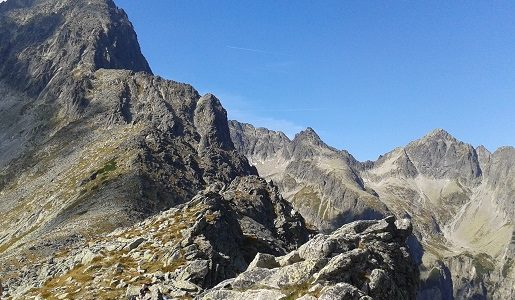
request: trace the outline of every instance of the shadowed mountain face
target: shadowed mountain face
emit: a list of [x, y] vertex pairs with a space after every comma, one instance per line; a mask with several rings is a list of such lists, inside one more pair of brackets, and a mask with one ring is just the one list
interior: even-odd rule
[[422, 284], [418, 299], [462, 299], [491, 297], [495, 299], [508, 299], [514, 296], [513, 244], [512, 240], [514, 211], [515, 171], [513, 166], [515, 149], [511, 147], [500, 148], [492, 154], [483, 147], [474, 148], [470, 145], [459, 141], [443, 130], [436, 130], [404, 147], [396, 149], [380, 157], [376, 162], [359, 163], [347, 152], [334, 149], [324, 144], [312, 129], [299, 133], [292, 141], [283, 134], [231, 121], [231, 135], [237, 149], [248, 157], [249, 161], [256, 166], [260, 175], [273, 180], [293, 206], [303, 214], [307, 222], [323, 230], [332, 230], [350, 219], [377, 218], [384, 213], [392, 213], [398, 216], [412, 218], [414, 225], [414, 235], [410, 241], [411, 251], [421, 264]]
[[208, 185], [215, 182], [229, 183], [238, 176], [257, 174], [243, 155], [237, 154], [231, 141], [225, 110], [214, 95], [201, 96], [189, 85], [170, 81], [154, 76], [140, 50], [135, 33], [125, 13], [109, 0], [68, 1], [46, 0], [29, 1], [11, 0], [0, 4], [0, 211], [4, 217], [0, 220], [0, 254], [29, 247], [44, 252], [93, 234], [108, 231], [121, 225], [128, 225], [154, 213], [187, 201]]

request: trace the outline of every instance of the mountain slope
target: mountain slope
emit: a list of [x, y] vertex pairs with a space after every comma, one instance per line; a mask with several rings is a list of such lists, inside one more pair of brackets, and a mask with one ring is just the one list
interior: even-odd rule
[[233, 277], [244, 270], [258, 252], [281, 255], [296, 248], [306, 241], [307, 235], [301, 215], [291, 213], [291, 208], [278, 194], [276, 188], [255, 176], [237, 178], [225, 188], [219, 184], [213, 184], [186, 203], [156, 215], [131, 227], [118, 229], [107, 236], [95, 236], [84, 245], [76, 245], [58, 252], [48, 260], [34, 262], [30, 268], [12, 268], [14, 262], [10, 262], [10, 279], [6, 283], [14, 297], [23, 299], [38, 296], [46, 298], [58, 297], [62, 294], [67, 294], [69, 298], [96, 299], [104, 298], [119, 299], [136, 288], [137, 295], [142, 284], [149, 284], [151, 280], [168, 296], [180, 297], [188, 295], [195, 295], [227, 278]]
[[389, 212], [386, 206], [378, 200], [373, 191], [367, 190], [358, 174], [363, 166], [348, 153], [344, 151], [339, 151], [326, 145], [311, 128], [296, 135], [293, 140], [288, 139], [284, 134], [267, 130], [262, 128], [255, 128], [251, 125], [230, 121], [231, 135], [237, 150], [247, 156], [249, 160], [258, 170], [260, 175], [272, 180], [279, 186], [283, 194], [306, 219], [308, 223], [322, 230], [329, 231], [339, 227], [344, 224], [357, 219], [380, 218]]
[[39, 0], [11, 0], [0, 4], [0, 91], [3, 96], [0, 105], [0, 151], [2, 155], [0, 159], [0, 167], [3, 167], [18, 154], [19, 149], [28, 148], [35, 143], [40, 143], [70, 122], [76, 120], [88, 104], [84, 96], [89, 87], [87, 79], [95, 71], [101, 68], [112, 69], [124, 69], [152, 73], [147, 62], [141, 53], [134, 30], [125, 13], [108, 0], [74, 1]]
[[[439, 129], [418, 140], [384, 155], [374, 162], [359, 163], [344, 151], [339, 151], [324, 144], [312, 129], [299, 133], [292, 142], [279, 132], [274, 132], [231, 121], [231, 134], [237, 149], [248, 157], [250, 162], [255, 165], [261, 175], [276, 182], [287, 199], [305, 216], [307, 221], [324, 230], [332, 229], [341, 221], [340, 216], [347, 214], [360, 218], [363, 211], [391, 212], [400, 217], [408, 216], [414, 222], [414, 236], [410, 241], [411, 251], [420, 262], [423, 280], [419, 299], [449, 299], [453, 297], [460, 299], [490, 296], [497, 299], [513, 297], [513, 249], [512, 235], [514, 231], [513, 216], [515, 207], [513, 194], [515, 190], [513, 161], [514, 149], [510, 147], [501, 148], [492, 154], [483, 148], [474, 149], [471, 145], [459, 141], [443, 130]], [[326, 215], [321, 213], [319, 202], [312, 199], [322, 199], [327, 206], [323, 211], [338, 211], [340, 215]], [[348, 190], [356, 192], [350, 198]], [[328, 181], [337, 174], [336, 181]], [[328, 184], [338, 188], [327, 189]], [[372, 199], [380, 203], [368, 201], [362, 199]], [[378, 217], [373, 214], [364, 217]]]
[[[265, 287], [280, 297], [295, 297], [300, 283], [313, 297], [349, 294], [356, 298], [413, 298], [419, 275], [404, 244], [411, 231], [410, 221], [388, 217], [381, 221], [356, 222], [329, 235], [317, 235], [297, 253], [295, 249], [305, 242], [308, 234], [303, 218], [282, 197], [274, 184], [257, 177], [257, 169], [235, 148], [226, 112], [217, 98], [210, 94], [202, 96], [191, 86], [154, 76], [140, 50], [135, 33], [125, 13], [110, 0], [9, 0], [0, 4], [0, 141], [0, 291], [5, 298], [103, 298], [160, 299], [164, 295], [178, 297], [210, 297], [210, 292], [225, 292], [230, 284], [226, 282], [214, 290], [210, 289], [225, 279], [236, 276], [231, 285], [258, 268], [273, 279], [294, 279], [283, 285]], [[373, 166], [359, 163], [348, 153], [336, 150], [323, 143], [313, 130], [307, 130], [291, 141], [280, 134], [271, 134], [262, 165], [273, 166], [266, 158], [272, 157], [279, 162], [267, 177], [276, 181], [292, 201], [313, 225], [328, 231], [354, 219], [381, 218], [390, 211], [377, 193], [367, 186], [363, 176]], [[494, 166], [499, 156], [483, 153], [480, 163]], [[490, 184], [503, 196], [502, 171]], [[241, 141], [254, 140], [257, 146], [257, 133], [249, 139], [242, 133], [237, 149], [246, 149]], [[270, 270], [265, 263], [284, 261]], [[236, 298], [245, 298], [248, 291], [242, 288]], [[253, 287], [267, 281], [262, 277], [252, 283]], [[285, 146], [273, 146], [277, 141]]]
[[191, 86], [154, 77], [139, 49], [134, 31], [124, 12], [108, 0], [78, 1], [39, 0], [35, 1], [9, 1], [0, 5], [2, 66], [0, 80], [3, 91], [0, 103], [1, 118], [0, 163], [0, 211], [3, 215], [0, 225], [5, 229], [0, 236], [0, 255], [12, 255], [24, 248], [37, 249], [38, 254], [51, 252], [65, 244], [72, 243], [91, 235], [109, 231], [119, 226], [132, 224], [156, 212], [190, 200], [197, 192], [216, 181], [228, 183], [237, 176], [257, 174], [245, 158], [236, 152], [230, 139], [225, 110], [214, 95], [201, 96]]

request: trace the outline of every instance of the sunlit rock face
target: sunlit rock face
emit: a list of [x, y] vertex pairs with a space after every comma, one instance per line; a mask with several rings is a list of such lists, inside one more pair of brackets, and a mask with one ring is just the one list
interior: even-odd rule
[[258, 174], [244, 156], [236, 152], [230, 137], [225, 110], [213, 95], [203, 97], [190, 85], [167, 80], [154, 76], [140, 50], [135, 32], [124, 11], [108, 0], [69, 1], [41, 0], [30, 1], [12, 0], [0, 4], [0, 210], [1, 214], [0, 256], [13, 257], [28, 249], [26, 256], [37, 257], [52, 254], [55, 250], [116, 228], [131, 225], [163, 210], [191, 200], [197, 193], [213, 183], [229, 184], [235, 177]]
[[312, 129], [299, 133], [292, 141], [283, 134], [231, 120], [231, 135], [237, 149], [248, 157], [249, 161], [258, 169], [259, 174], [274, 181], [292, 205], [304, 215], [307, 223], [321, 230], [330, 231], [349, 220], [379, 218], [388, 213], [411, 218], [414, 225], [414, 234], [408, 241], [413, 256], [420, 264], [422, 280], [418, 298], [423, 299], [468, 299], [472, 297], [502, 299], [513, 297], [513, 243], [515, 195], [514, 147], [503, 147], [492, 153], [482, 146], [475, 148], [454, 138], [444, 130], [438, 129], [419, 139], [379, 157], [378, 161], [358, 162], [347, 152], [334, 149], [324, 144]]

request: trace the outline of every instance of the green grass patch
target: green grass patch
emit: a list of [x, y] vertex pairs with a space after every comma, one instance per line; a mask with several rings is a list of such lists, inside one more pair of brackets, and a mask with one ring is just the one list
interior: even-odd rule
[[502, 271], [502, 275], [505, 279], [507, 277], [510, 271], [513, 267], [514, 261], [512, 258], [507, 258], [507, 259], [504, 265], [503, 266]]
[[477, 255], [473, 255], [469, 253], [465, 253], [464, 255], [472, 259], [472, 263], [474, 267], [476, 270], [477, 275], [481, 277], [482, 279], [486, 275], [494, 271], [495, 269], [495, 265], [491, 256], [487, 254], [483, 253], [481, 253]]
[[99, 169], [97, 172], [98, 175], [106, 174], [113, 171], [117, 169], [117, 166], [116, 159], [112, 159], [106, 163], [103, 167], [104, 168]]

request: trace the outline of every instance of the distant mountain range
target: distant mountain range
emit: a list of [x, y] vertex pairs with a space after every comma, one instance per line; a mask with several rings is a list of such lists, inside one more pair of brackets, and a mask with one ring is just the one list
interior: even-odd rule
[[305, 217], [308, 224], [323, 231], [331, 231], [350, 221], [364, 219], [376, 219], [389, 214], [410, 218], [414, 225], [414, 236], [409, 242], [412, 253], [421, 265], [422, 286], [418, 299], [473, 299], [484, 298], [511, 299], [514, 294], [514, 276], [513, 259], [514, 255], [515, 175], [515, 148], [503, 147], [492, 153], [482, 146], [475, 148], [454, 138], [444, 130], [437, 129], [422, 138], [381, 156], [377, 161], [359, 162], [346, 151], [340, 151], [325, 144], [311, 127], [300, 133], [292, 140], [281, 133], [231, 120], [231, 135], [237, 149], [246, 156], [264, 178], [273, 180], [288, 201]]
[[514, 297], [514, 167], [515, 150], [507, 146], [492, 153], [460, 142], [441, 129], [371, 162], [358, 162], [350, 153], [327, 146], [311, 128], [290, 139], [281, 133], [228, 120], [226, 111], [214, 94], [200, 95], [192, 86], [155, 76], [141, 52], [134, 30], [125, 12], [109, 0], [10, 0], [0, 3], [0, 214], [0, 299], [330, 299], [508, 299]]

